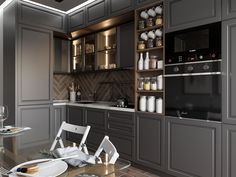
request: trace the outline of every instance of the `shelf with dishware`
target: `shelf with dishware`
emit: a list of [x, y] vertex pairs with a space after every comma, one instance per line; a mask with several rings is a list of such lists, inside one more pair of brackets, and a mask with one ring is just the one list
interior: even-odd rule
[[164, 71], [164, 66], [163, 62], [164, 58], [164, 37], [163, 33], [165, 29], [163, 21], [163, 2], [162, 0], [152, 4], [135, 10], [135, 47], [135, 89], [136, 87], [135, 96], [135, 110], [138, 112], [144, 112], [154, 114], [164, 115], [164, 100], [165, 96], [164, 87], [164, 79], [163, 75]]

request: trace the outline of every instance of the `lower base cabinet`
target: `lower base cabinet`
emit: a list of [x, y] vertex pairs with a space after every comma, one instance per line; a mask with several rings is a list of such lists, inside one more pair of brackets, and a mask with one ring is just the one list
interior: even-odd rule
[[53, 130], [52, 128], [53, 133], [53, 137], [57, 137], [56, 136], [61, 125], [63, 121], [66, 121], [66, 106], [53, 106]]
[[166, 156], [167, 160], [167, 168], [168, 172], [175, 176], [188, 177], [221, 177], [221, 123], [215, 122], [210, 122], [195, 120], [172, 118], [166, 118], [166, 146], [167, 152]]
[[53, 136], [52, 127], [53, 123], [52, 118], [52, 106], [50, 105], [35, 105], [33, 106], [22, 106], [18, 107], [18, 115], [17, 126], [20, 126], [31, 127], [31, 129], [29, 133], [26, 132], [23, 136], [19, 138], [19, 148], [21, 148], [33, 146], [43, 144], [51, 143]]
[[223, 133], [221, 134], [223, 135], [222, 140], [223, 154], [222, 165], [223, 173], [222, 177], [235, 177], [236, 175], [236, 137], [236, 125], [231, 125], [223, 124], [222, 129]]
[[136, 157], [135, 162], [141, 165], [146, 166], [150, 168], [157, 169], [161, 169], [164, 164], [164, 141], [163, 137], [164, 129], [164, 120], [162, 116], [160, 116], [153, 114], [140, 113], [136, 113]]

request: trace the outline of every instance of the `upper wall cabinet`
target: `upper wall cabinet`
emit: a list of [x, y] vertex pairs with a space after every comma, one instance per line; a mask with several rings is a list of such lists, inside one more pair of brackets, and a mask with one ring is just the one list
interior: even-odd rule
[[85, 8], [84, 8], [77, 10], [77, 11], [70, 14], [69, 13], [68, 20], [68, 26], [69, 32], [71, 32], [84, 27], [85, 25]]
[[236, 16], [236, 1], [234, 0], [222, 0], [222, 17], [224, 21], [224, 19], [235, 18]]
[[136, 5], [139, 6], [146, 5], [147, 4], [156, 2], [156, 0], [134, 0], [136, 1]]
[[66, 17], [64, 14], [53, 11], [47, 10], [47, 9], [25, 3], [20, 2], [19, 5], [19, 16], [18, 14], [19, 22], [21, 23], [35, 26], [50, 29], [54, 31], [65, 32], [66, 32]]
[[134, 0], [108, 0], [109, 14], [111, 16], [119, 15], [123, 14], [132, 10], [134, 6]]
[[86, 7], [86, 21], [88, 25], [97, 23], [107, 18], [108, 14], [107, 7], [107, 0], [98, 0], [96, 1], [95, 1], [87, 6]]
[[183, 29], [210, 23], [216, 22], [221, 20], [221, 0], [167, 0], [165, 1], [166, 11], [166, 31], [169, 32]]

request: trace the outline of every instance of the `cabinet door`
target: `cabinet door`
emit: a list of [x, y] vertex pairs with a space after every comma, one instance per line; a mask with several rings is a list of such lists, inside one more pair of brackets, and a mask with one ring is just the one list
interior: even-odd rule
[[27, 133], [26, 132], [24, 136], [20, 137], [20, 148], [28, 147], [30, 146], [43, 144], [50, 143], [54, 137], [51, 135], [53, 135], [52, 128], [52, 123], [51, 114], [52, 106], [48, 105], [38, 105], [36, 106], [24, 106], [18, 107], [18, 111], [17, 126], [24, 126], [33, 128]]
[[167, 163], [167, 170], [175, 176], [192, 177], [198, 176], [201, 177], [221, 177], [221, 123], [192, 120], [173, 118], [167, 118], [166, 127], [166, 135]]
[[56, 136], [61, 125], [63, 121], [66, 121], [66, 107], [64, 106], [53, 106], [53, 125], [52, 123], [53, 129], [52, 128], [53, 133], [53, 137], [57, 137]]
[[236, 175], [236, 167], [235, 169], [236, 163], [236, 126], [234, 125], [228, 125], [224, 124], [222, 129], [223, 133], [222, 142], [223, 148], [222, 152], [223, 152], [222, 166], [223, 172], [223, 177], [235, 177]]
[[166, 30], [167, 32], [174, 31], [187, 28], [201, 25], [219, 21], [221, 20], [221, 0], [172, 0], [168, 0], [165, 2], [166, 18]]
[[108, 0], [109, 13], [109, 17], [110, 16], [120, 15], [123, 14], [132, 10], [134, 6], [134, 0]]
[[138, 6], [142, 6], [147, 4], [156, 2], [156, 0], [136, 0], [136, 5]]
[[95, 1], [87, 6], [86, 7], [86, 21], [88, 25], [92, 24], [97, 23], [107, 18], [108, 13], [107, 10], [107, 0], [99, 0]]
[[77, 11], [70, 14], [69, 13], [68, 19], [69, 31], [72, 32], [79, 29], [83, 28], [85, 25], [85, 8], [84, 8], [77, 10]]
[[134, 23], [132, 22], [130, 23], [128, 23], [121, 25], [117, 28], [118, 44], [118, 51], [119, 51], [117, 55], [118, 59], [118, 65], [120, 68], [133, 67], [134, 67]]
[[65, 32], [66, 32], [66, 16], [65, 14], [43, 8], [38, 6], [32, 5], [28, 3], [20, 2], [19, 5], [19, 15], [18, 15], [20, 24], [21, 23], [39, 27], [50, 29], [54, 31]]
[[[69, 106], [67, 109], [67, 122], [71, 124], [82, 126], [84, 125], [84, 108], [76, 106]], [[66, 135], [68, 140], [73, 142], [80, 143], [82, 136], [78, 134], [72, 133], [67, 133], [67, 135]]]
[[162, 165], [164, 165], [164, 157], [163, 144], [164, 146], [163, 139], [163, 135], [164, 131], [163, 120], [162, 118], [159, 118], [155, 115], [144, 114], [138, 113], [136, 116], [137, 125], [136, 126], [136, 160], [139, 164], [150, 167], [156, 169], [161, 168]]
[[234, 18], [236, 17], [236, 1], [234, 0], [222, 0], [222, 16], [223, 20], [227, 19]]
[[68, 40], [63, 39], [54, 37], [54, 67], [53, 72], [56, 73], [60, 74], [65, 73], [70, 73], [70, 63], [71, 65], [70, 57], [71, 59], [70, 52], [71, 49], [70, 44], [71, 42]]
[[53, 49], [52, 47], [53, 35], [51, 31], [43, 30], [38, 28], [34, 28], [26, 26], [19, 26], [18, 49], [18, 62], [17, 60], [18, 67], [17, 71], [18, 75], [17, 74], [18, 92], [18, 105], [27, 105], [36, 104], [51, 103], [52, 101], [51, 84], [52, 86], [52, 59]]
[[235, 90], [236, 86], [236, 59], [235, 61], [236, 55], [236, 20], [234, 19], [235, 20], [224, 21], [222, 24], [222, 74], [222, 86], [222, 116], [223, 122], [236, 124], [236, 94]]
[[87, 108], [86, 110], [85, 108], [85, 125], [90, 125], [91, 127], [87, 140], [88, 147], [91, 149], [96, 150], [104, 137], [106, 133], [106, 110], [100, 109]]

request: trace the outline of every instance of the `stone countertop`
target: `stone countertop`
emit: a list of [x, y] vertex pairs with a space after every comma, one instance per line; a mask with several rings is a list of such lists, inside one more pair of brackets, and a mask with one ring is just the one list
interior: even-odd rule
[[54, 100], [53, 102], [53, 106], [64, 106], [62, 105], [67, 106], [65, 105], [70, 106], [76, 106], [90, 108], [94, 108], [110, 110], [119, 111], [131, 112], [135, 112], [135, 109], [133, 108], [127, 108], [113, 107], [112, 105], [116, 104], [113, 102], [108, 102], [98, 101], [91, 103], [80, 103], [82, 102], [86, 102], [86, 100], [79, 102], [71, 102], [67, 100]]

